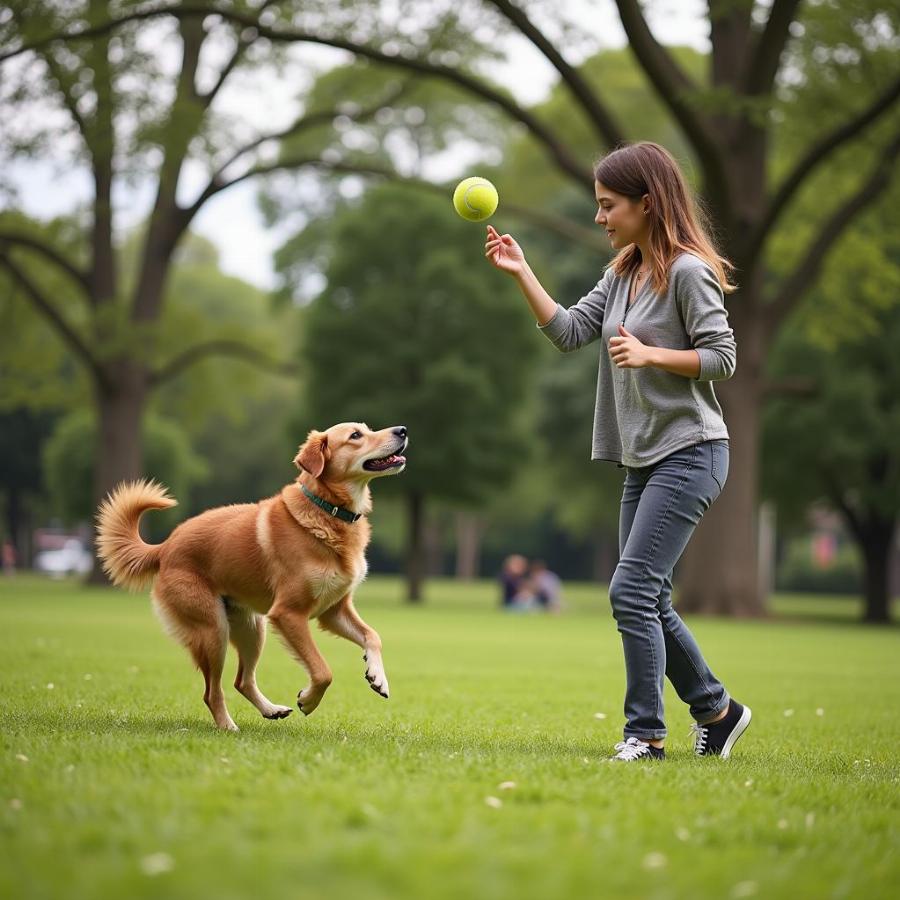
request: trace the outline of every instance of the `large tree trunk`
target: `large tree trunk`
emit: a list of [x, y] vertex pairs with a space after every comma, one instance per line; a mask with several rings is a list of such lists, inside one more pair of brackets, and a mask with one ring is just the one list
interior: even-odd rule
[[[141, 425], [147, 398], [147, 379], [145, 369], [130, 361], [111, 366], [110, 384], [96, 387], [96, 399], [99, 416], [98, 440], [95, 461], [94, 477], [95, 507], [122, 481], [133, 481], [143, 475], [142, 458]], [[88, 578], [90, 584], [109, 584], [106, 576], [95, 556], [93, 569]]]
[[424, 498], [421, 493], [414, 491], [408, 494], [408, 524], [406, 568], [407, 572], [408, 601], [412, 603], [418, 603], [422, 601], [422, 587], [426, 562], [425, 558], [424, 523]]
[[[763, 296], [763, 268], [759, 256], [747, 246], [747, 237], [765, 214], [767, 135], [747, 119], [728, 115], [717, 121], [726, 146], [730, 196], [724, 196], [708, 185], [705, 193], [724, 255], [734, 263], [739, 291], [726, 296], [729, 321], [737, 341], [737, 365], [733, 378], [714, 383], [731, 439], [729, 473], [725, 488], [702, 519], [678, 566], [679, 606], [683, 611], [732, 616], [761, 616], [765, 613], [766, 593], [760, 582], [758, 536], [761, 400], [767, 340]], [[728, 87], [734, 75], [728, 40], [714, 53], [714, 84]], [[724, 30], [729, 40], [746, 33], [750, 23], [745, 9], [732, 8], [730, 26]]]
[[878, 519], [873, 518], [869, 520], [865, 540], [861, 542], [860, 549], [865, 563], [864, 578], [864, 622], [883, 624], [890, 622], [890, 586], [889, 582], [890, 560], [896, 532], [896, 520]]
[[722, 406], [730, 437], [729, 475], [724, 490], [703, 517], [684, 554], [678, 568], [679, 608], [686, 612], [741, 616], [762, 616], [765, 611], [765, 596], [760, 584], [758, 558], [759, 436], [761, 404], [761, 353], [762, 323], [738, 311], [751, 305], [742, 290], [730, 309], [735, 332], [743, 335], [738, 350], [737, 368], [733, 379], [716, 383], [716, 393]]

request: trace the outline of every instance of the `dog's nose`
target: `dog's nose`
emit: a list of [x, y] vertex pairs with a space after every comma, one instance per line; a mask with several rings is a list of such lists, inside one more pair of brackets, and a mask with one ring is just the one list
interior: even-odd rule
[[407, 430], [405, 426], [399, 426], [392, 429], [394, 435], [404, 440], [407, 436]]

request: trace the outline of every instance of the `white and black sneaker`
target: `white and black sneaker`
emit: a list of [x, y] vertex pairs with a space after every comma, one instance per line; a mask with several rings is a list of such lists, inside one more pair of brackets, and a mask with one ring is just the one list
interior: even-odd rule
[[634, 737], [629, 737], [626, 741], [617, 743], [614, 748], [617, 752], [613, 756], [609, 757], [609, 761], [615, 761], [630, 762], [638, 760], [665, 760], [665, 750], [651, 745]]
[[694, 753], [699, 756], [720, 756], [727, 759], [734, 745], [746, 730], [750, 723], [752, 715], [750, 708], [744, 706], [732, 699], [728, 711], [723, 719], [706, 725], [694, 724], [691, 729], [695, 738]]

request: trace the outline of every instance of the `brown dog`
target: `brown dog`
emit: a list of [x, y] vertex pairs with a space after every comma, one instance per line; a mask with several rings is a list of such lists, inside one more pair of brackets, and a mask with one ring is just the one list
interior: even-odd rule
[[342, 423], [322, 432], [312, 431], [294, 459], [301, 475], [279, 494], [255, 504], [242, 504], [212, 509], [180, 524], [161, 545], [148, 545], [139, 537], [138, 522], [144, 510], [168, 508], [177, 504], [160, 484], [143, 481], [120, 485], [102, 504], [98, 513], [98, 554], [113, 582], [134, 589], [153, 581], [152, 598], [158, 615], [169, 632], [187, 647], [205, 678], [204, 699], [220, 729], [238, 730], [227, 710], [221, 682], [228, 641], [233, 642], [239, 657], [235, 686], [267, 719], [286, 718], [292, 708], [271, 703], [258, 689], [254, 672], [265, 642], [267, 617], [309, 674], [310, 684], [298, 694], [298, 708], [307, 715], [315, 710], [331, 682], [332, 674], [312, 639], [309, 619], [318, 618], [320, 627], [356, 643], [365, 650], [366, 678], [379, 695], [389, 697], [378, 634], [359, 617], [352, 602], [353, 591], [368, 572], [364, 554], [371, 528], [365, 516], [371, 509], [370, 480], [379, 476], [399, 473], [405, 467], [406, 429], [400, 426], [373, 432], [363, 423]]

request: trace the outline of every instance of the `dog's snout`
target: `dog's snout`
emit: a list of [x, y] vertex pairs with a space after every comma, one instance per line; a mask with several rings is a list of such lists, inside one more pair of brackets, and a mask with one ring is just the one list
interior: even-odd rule
[[399, 438], [406, 439], [407, 435], [407, 430], [405, 426], [399, 426], [392, 429], [393, 434]]

